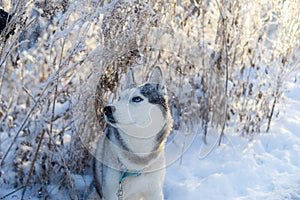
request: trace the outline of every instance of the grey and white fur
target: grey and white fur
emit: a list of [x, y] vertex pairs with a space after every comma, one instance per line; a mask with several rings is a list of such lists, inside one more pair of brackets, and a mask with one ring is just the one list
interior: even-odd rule
[[128, 71], [125, 90], [121, 92], [119, 100], [115, 103], [107, 106], [103, 109], [105, 119], [108, 125], [104, 136], [98, 143], [94, 162], [94, 177], [95, 189], [88, 199], [117, 200], [123, 199], [128, 200], [160, 200], [164, 199], [163, 189], [165, 174], [165, 157], [164, 146], [166, 139], [170, 133], [173, 121], [168, 106], [168, 101], [162, 72], [160, 68], [155, 67], [148, 79], [144, 84], [137, 86], [134, 80], [132, 70]]

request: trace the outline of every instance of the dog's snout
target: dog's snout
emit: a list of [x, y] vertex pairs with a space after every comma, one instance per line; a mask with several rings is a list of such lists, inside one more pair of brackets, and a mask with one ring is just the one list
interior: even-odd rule
[[108, 106], [104, 107], [103, 111], [105, 115], [109, 115], [107, 116], [111, 115], [113, 115], [111, 114], [115, 111], [115, 107], [113, 106]]
[[106, 121], [112, 123], [116, 123], [116, 121], [113, 115], [114, 111], [115, 113], [116, 108], [113, 106], [107, 106], [103, 108], [103, 112], [105, 116]]

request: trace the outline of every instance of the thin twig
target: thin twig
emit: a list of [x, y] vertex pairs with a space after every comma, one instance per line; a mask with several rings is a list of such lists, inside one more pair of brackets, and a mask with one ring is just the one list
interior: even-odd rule
[[35, 152], [35, 154], [32, 162], [31, 165], [28, 176], [26, 182], [25, 186], [22, 192], [21, 199], [24, 199], [24, 195], [26, 191], [27, 187], [29, 184], [31, 177], [34, 167], [35, 163], [37, 159], [38, 154], [43, 140], [44, 139], [45, 131], [43, 128], [42, 132], [37, 148]]
[[69, 180], [68, 180], [74, 193], [75, 199], [78, 200], [77, 193], [76, 195], [76, 190], [74, 189], [75, 187], [73, 182], [74, 182], [71, 176], [70, 171], [67, 165], [67, 163], [63, 155], [63, 154], [58, 147], [55, 142], [53, 137], [51, 136], [53, 135], [49, 135], [50, 141], [51, 142], [52, 142], [54, 147], [57, 152], [58, 152], [59, 156], [63, 163], [63, 166], [66, 172], [66, 174]]
[[[225, 50], [225, 93], [225, 100], [224, 104], [225, 108], [225, 112], [223, 113], [224, 117], [224, 120], [222, 126], [221, 134], [219, 138], [219, 145], [220, 147], [221, 143], [224, 133], [227, 121], [227, 117], [228, 107], [227, 103], [228, 97], [228, 83], [229, 75], [228, 70], [229, 60], [228, 47], [226, 41], [227, 43], [226, 34], [226, 29], [225, 24], [226, 18], [225, 20], [223, 13], [222, 15], [221, 9], [219, 5], [220, 4], [218, 4], [219, 10], [222, 17], [222, 24], [223, 32], [222, 30], [223, 35], [222, 39], [223, 47]], [[218, 3], [218, 1], [216, 0], [217, 2]]]
[[30, 92], [25, 86], [22, 86], [22, 89], [29, 95], [32, 100], [36, 103], [36, 101], [34, 97]]
[[269, 116], [268, 117], [268, 123], [266, 131], [267, 133], [270, 129], [271, 121], [274, 113], [276, 102], [277, 104], [277, 98], [279, 90], [280, 89], [277, 89], [274, 95], [275, 96], [272, 106], [271, 112]]
[[22, 186], [13, 191], [1, 197], [0, 196], [0, 200], [5, 199], [15, 193], [24, 188], [26, 186]]
[[[55, 116], [55, 109], [57, 97], [58, 90], [59, 76], [59, 71], [58, 71], [55, 87], [54, 95], [53, 100], [52, 112], [51, 116], [50, 125], [50, 133], [48, 134], [52, 135], [53, 131], [53, 123]], [[65, 44], [65, 40], [63, 40], [62, 47], [62, 49], [60, 53], [59, 67], [60, 68], [64, 67], [63, 66], [62, 63], [63, 55]], [[51, 149], [51, 143], [49, 140], [48, 147], [50, 151]]]
[[[202, 1], [202, 8], [201, 25], [201, 29], [202, 33], [201, 40], [202, 38], [201, 44], [203, 49], [205, 49], [206, 48], [205, 43], [205, 7], [205, 3], [206, 2]], [[207, 137], [209, 118], [209, 109], [205, 109], [204, 111], [204, 115], [202, 121], [202, 123], [204, 127], [204, 135], [203, 140], [204, 144], [207, 144]], [[205, 99], [205, 107], [208, 108], [209, 108], [209, 103], [210, 93], [208, 89], [206, 88], [203, 95]], [[202, 61], [201, 59], [202, 67], [206, 66], [205, 65], [205, 58], [204, 51], [202, 51], [202, 57], [201, 55]], [[205, 70], [204, 74], [207, 76], [207, 72], [205, 67], [204, 71]], [[206, 80], [207, 82], [209, 81], [207, 80]], [[206, 82], [205, 84], [207, 84]], [[211, 71], [211, 68], [210, 69]]]

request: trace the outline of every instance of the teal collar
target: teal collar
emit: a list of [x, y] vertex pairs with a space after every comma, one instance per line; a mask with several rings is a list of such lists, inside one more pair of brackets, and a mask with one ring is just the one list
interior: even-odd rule
[[122, 172], [120, 176], [119, 183], [119, 184], [123, 184], [122, 183], [124, 180], [125, 179], [129, 177], [136, 177], [140, 175], [141, 175], [142, 171], [143, 170], [139, 170], [135, 172], [128, 172], [128, 170], [126, 167]]

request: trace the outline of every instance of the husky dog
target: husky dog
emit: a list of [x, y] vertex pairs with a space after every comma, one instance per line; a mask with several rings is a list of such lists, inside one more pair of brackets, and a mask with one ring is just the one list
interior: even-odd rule
[[164, 143], [171, 130], [172, 124], [173, 123], [167, 103], [168, 102], [162, 72], [160, 68], [156, 67], [152, 72], [147, 82], [137, 87], [131, 69], [127, 75], [125, 91], [121, 92], [119, 100], [114, 104], [106, 106], [103, 110], [105, 119], [108, 125], [105, 136], [100, 141], [97, 147], [94, 163], [94, 179], [96, 191], [89, 199], [116, 200], [124, 199], [129, 200], [163, 200], [163, 188], [165, 173], [165, 162]]

